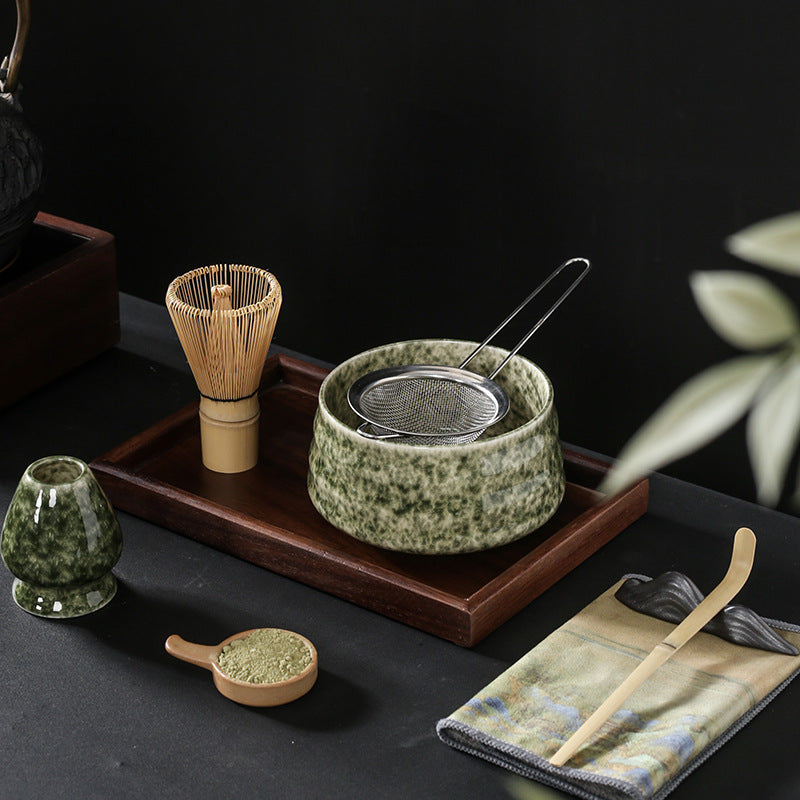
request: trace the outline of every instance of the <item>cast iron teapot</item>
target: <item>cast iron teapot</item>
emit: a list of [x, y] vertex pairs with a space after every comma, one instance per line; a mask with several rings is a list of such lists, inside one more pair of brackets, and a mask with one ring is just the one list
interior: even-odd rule
[[19, 100], [20, 87], [19, 76], [22, 55], [30, 26], [30, 0], [16, 0], [17, 12], [17, 30], [10, 57], [6, 57], [0, 67], [0, 271], [15, 260], [22, 241], [37, 214], [43, 174], [43, 153], [40, 141], [26, 121]]

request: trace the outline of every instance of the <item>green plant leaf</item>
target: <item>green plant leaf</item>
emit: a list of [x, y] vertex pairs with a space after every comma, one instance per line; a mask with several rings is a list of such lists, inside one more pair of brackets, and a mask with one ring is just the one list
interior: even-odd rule
[[779, 501], [789, 463], [800, 433], [800, 355], [795, 355], [784, 364], [756, 402], [748, 419], [746, 435], [749, 455], [756, 485], [759, 502], [773, 506]]
[[639, 478], [703, 446], [736, 422], [749, 408], [762, 384], [781, 362], [783, 356], [774, 354], [741, 356], [709, 368], [685, 383], [659, 408], [622, 449], [618, 461], [598, 489], [611, 495], [621, 490]]
[[765, 267], [795, 275], [800, 274], [800, 211], [765, 220], [750, 226], [728, 238], [725, 243], [729, 252], [742, 259]]
[[689, 279], [696, 303], [711, 327], [719, 336], [736, 347], [747, 350], [763, 349], [783, 343], [800, 332], [800, 323], [794, 306], [787, 296], [762, 277], [741, 271], [716, 271], [712, 272], [694, 272]]

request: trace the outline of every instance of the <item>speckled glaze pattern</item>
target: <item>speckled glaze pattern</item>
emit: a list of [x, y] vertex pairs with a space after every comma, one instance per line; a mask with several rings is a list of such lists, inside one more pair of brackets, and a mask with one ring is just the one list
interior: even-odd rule
[[[510, 396], [511, 412], [473, 444], [429, 447], [365, 439], [354, 430], [361, 421], [347, 405], [347, 391], [353, 380], [374, 369], [405, 364], [458, 364], [475, 348], [475, 343], [446, 340], [417, 340], [389, 345], [360, 354], [336, 367], [322, 384], [309, 457], [308, 491], [314, 506], [329, 522], [352, 536], [384, 548], [413, 553], [443, 554], [484, 550], [513, 541], [540, 527], [554, 514], [564, 495], [565, 481], [552, 386], [539, 367], [517, 355], [495, 379]], [[507, 352], [497, 348], [487, 348], [468, 366], [478, 374], [489, 374]]]
[[86, 464], [79, 459], [66, 456], [52, 456], [30, 464], [19, 483], [5, 517], [0, 545], [3, 561], [15, 577], [12, 592], [15, 602], [23, 609], [38, 616], [63, 618], [87, 614], [104, 606], [116, 593], [116, 581], [111, 572], [122, 551], [122, 534], [112, 507]]

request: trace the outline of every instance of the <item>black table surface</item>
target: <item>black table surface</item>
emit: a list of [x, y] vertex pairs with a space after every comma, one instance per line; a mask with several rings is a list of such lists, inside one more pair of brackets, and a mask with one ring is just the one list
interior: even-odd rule
[[[738, 600], [768, 617], [800, 622], [800, 523], [797, 519], [656, 474], [652, 479], [649, 512], [473, 649], [465, 649], [220, 552], [127, 514], [120, 514], [125, 549], [115, 570], [120, 586], [116, 598], [100, 612], [74, 620], [45, 621], [20, 611], [11, 600], [11, 573], [0, 567], [0, 798], [266, 797], [273, 798], [509, 798], [508, 773], [492, 764], [449, 748], [436, 738], [435, 725], [626, 572], [656, 575], [673, 568], [687, 573], [706, 592], [721, 579], [728, 563], [734, 530], [745, 524], [757, 532], [758, 546], [753, 574]], [[124, 294], [121, 299], [123, 338], [119, 346], [0, 413], [0, 509], [5, 510], [25, 466], [43, 455], [71, 454], [89, 461], [196, 398], [195, 386], [163, 309]], [[315, 643], [320, 654], [320, 676], [311, 693], [291, 704], [270, 710], [237, 706], [216, 692], [209, 673], [167, 656], [163, 641], [174, 632], [191, 641], [213, 644], [238, 631], [266, 625], [300, 631]], [[800, 680], [785, 691], [672, 793], [674, 800], [718, 798], [799, 798], [800, 776], [796, 734], [800, 710]]]

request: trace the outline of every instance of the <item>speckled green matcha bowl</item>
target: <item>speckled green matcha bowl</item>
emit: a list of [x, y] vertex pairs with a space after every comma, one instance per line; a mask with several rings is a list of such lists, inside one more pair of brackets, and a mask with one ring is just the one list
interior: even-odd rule
[[4, 521], [0, 549], [3, 560], [15, 578], [12, 589], [13, 599], [22, 609], [40, 617], [67, 618], [84, 615], [102, 608], [116, 593], [117, 584], [111, 570], [121, 556], [122, 534], [113, 509], [89, 468], [82, 460], [68, 456], [50, 456], [36, 461], [27, 468], [16, 489]]
[[[377, 368], [407, 364], [459, 364], [475, 348], [475, 343], [450, 340], [417, 340], [392, 344], [359, 354], [335, 368], [321, 385], [309, 458], [308, 491], [314, 506], [330, 523], [354, 537], [390, 550], [426, 554], [446, 554], [478, 551], [500, 546], [526, 535], [544, 524], [555, 512], [564, 496], [565, 480], [552, 385], [543, 371], [524, 357], [516, 356], [495, 379], [508, 394], [512, 405], [508, 415], [471, 444], [452, 446], [415, 446], [390, 440], [376, 441], [360, 436], [355, 429], [361, 421], [348, 406], [346, 392], [355, 379]], [[488, 347], [468, 365], [474, 371], [487, 376], [508, 352]]]

